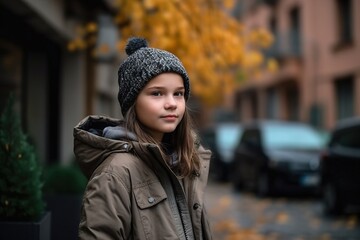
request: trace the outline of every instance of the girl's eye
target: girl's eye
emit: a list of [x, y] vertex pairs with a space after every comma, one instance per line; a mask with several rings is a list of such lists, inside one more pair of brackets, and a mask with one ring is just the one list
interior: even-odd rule
[[184, 92], [180, 91], [181, 92], [177, 92], [176, 91], [175, 96], [184, 96]]
[[161, 96], [161, 92], [157, 91], [155, 91], [150, 93], [152, 94], [150, 95], [155, 96]]

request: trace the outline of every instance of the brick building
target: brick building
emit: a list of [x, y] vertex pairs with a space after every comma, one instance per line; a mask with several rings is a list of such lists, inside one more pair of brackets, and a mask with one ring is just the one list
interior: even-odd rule
[[244, 22], [247, 29], [266, 27], [274, 34], [275, 40], [272, 46], [265, 51], [265, 56], [277, 59], [280, 69], [275, 73], [264, 74], [260, 79], [250, 79], [238, 89], [234, 95], [233, 105], [236, 113], [244, 123], [253, 119], [264, 118], [303, 121], [325, 129], [331, 129], [338, 120], [360, 115], [360, 1], [354, 0], [243, 0], [241, 4], [240, 21]]

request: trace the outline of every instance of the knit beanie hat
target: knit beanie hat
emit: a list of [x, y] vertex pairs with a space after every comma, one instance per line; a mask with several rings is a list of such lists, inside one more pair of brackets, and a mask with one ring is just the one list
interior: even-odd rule
[[185, 91], [184, 97], [186, 101], [188, 99], [190, 92], [189, 77], [184, 67], [179, 59], [173, 54], [164, 50], [148, 47], [148, 44], [146, 40], [141, 38], [130, 38], [125, 49], [128, 57], [120, 66], [118, 72], [118, 81], [119, 87], [118, 98], [123, 116], [126, 114], [130, 107], [134, 104], [139, 93], [151, 79], [163, 73], [171, 72], [179, 74], [183, 78]]

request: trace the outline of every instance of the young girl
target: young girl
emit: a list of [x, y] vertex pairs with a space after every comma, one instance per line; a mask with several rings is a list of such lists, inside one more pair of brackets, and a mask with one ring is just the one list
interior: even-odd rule
[[89, 180], [83, 199], [79, 235], [79, 239], [147, 239], [151, 240], [172, 239], [190, 240], [212, 239], [204, 204], [204, 190], [207, 182], [210, 158], [210, 151], [206, 150], [200, 145], [196, 135], [192, 128], [190, 116], [186, 105], [190, 92], [189, 78], [180, 60], [174, 55], [166, 51], [149, 47], [144, 39], [130, 38], [126, 47], [126, 52], [129, 56], [121, 65], [118, 72], [119, 93], [118, 97], [124, 121], [100, 116], [88, 116], [74, 128], [74, 151], [82, 169]]

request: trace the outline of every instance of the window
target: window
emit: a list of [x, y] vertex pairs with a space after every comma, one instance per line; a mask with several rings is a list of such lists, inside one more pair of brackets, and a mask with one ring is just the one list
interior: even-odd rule
[[[3, 39], [0, 39], [0, 99], [0, 113], [3, 111], [9, 95], [11, 92], [17, 96], [16, 99], [19, 100], [21, 92], [22, 67], [21, 62], [22, 64], [22, 52], [20, 48]], [[18, 112], [20, 112], [19, 106], [16, 106]]]
[[299, 92], [296, 86], [292, 86], [294, 87], [289, 87], [286, 91], [285, 95], [286, 101], [285, 103], [286, 105], [287, 116], [288, 120], [296, 121], [299, 120]]
[[268, 125], [264, 130], [264, 145], [272, 149], [309, 149], [318, 150], [323, 147], [324, 143], [319, 133], [312, 128], [306, 125], [296, 124], [284, 124], [280, 124]]
[[264, 53], [266, 57], [267, 58], [271, 58], [275, 57], [276, 58], [281, 56], [282, 46], [281, 42], [282, 38], [280, 37], [282, 37], [278, 30], [277, 24], [277, 20], [274, 15], [270, 20], [269, 26], [270, 30], [274, 37], [274, 40], [272, 44], [269, 48], [264, 49]]
[[300, 19], [300, 11], [298, 7], [291, 9], [290, 16], [291, 28], [289, 34], [289, 48], [290, 54], [295, 56], [299, 56], [301, 52], [301, 38]]
[[354, 81], [353, 76], [349, 76], [347, 77], [341, 78], [335, 81], [336, 100], [337, 120], [339, 120], [347, 118], [354, 116]]
[[246, 96], [249, 101], [250, 108], [249, 109], [250, 113], [250, 117], [253, 119], [259, 118], [258, 117], [258, 106], [257, 95], [255, 90], [253, 90], [246, 93]]
[[266, 117], [269, 119], [274, 119], [278, 117], [279, 113], [279, 98], [275, 88], [269, 88], [266, 93]]
[[360, 150], [360, 126], [358, 127], [352, 128], [342, 133], [338, 138], [337, 143], [336, 145], [344, 147], [358, 149]]
[[337, 7], [337, 27], [338, 29], [337, 34], [339, 37], [339, 45], [342, 46], [342, 45], [351, 43], [353, 38], [353, 23], [352, 4], [352, 0], [338, 0], [336, 1]]

